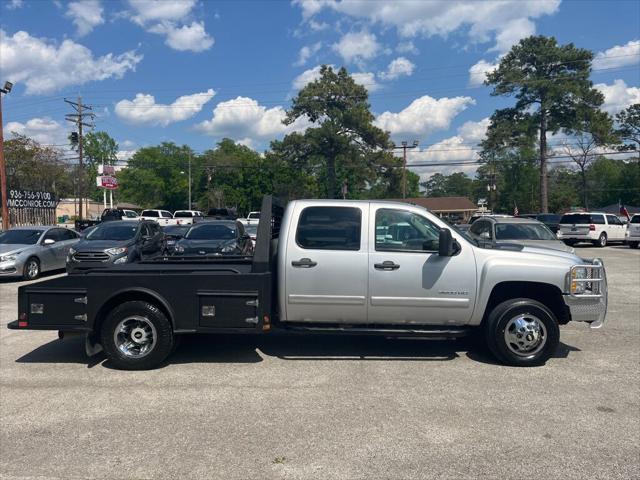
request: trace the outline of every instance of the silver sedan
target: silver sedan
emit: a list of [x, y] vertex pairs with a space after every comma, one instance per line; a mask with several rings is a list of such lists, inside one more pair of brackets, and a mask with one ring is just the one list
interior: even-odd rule
[[71, 246], [78, 242], [80, 237], [75, 231], [64, 228], [44, 226], [26, 226], [13, 228], [4, 232], [0, 233], [0, 277], [21, 277], [27, 280], [32, 280], [38, 277], [41, 272], [65, 268], [67, 254]]

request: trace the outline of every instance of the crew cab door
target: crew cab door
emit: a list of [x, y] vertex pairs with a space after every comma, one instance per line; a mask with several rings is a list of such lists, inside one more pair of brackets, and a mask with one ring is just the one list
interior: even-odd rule
[[450, 257], [440, 257], [437, 252], [440, 227], [430, 220], [417, 209], [393, 208], [372, 204], [369, 213], [371, 232], [378, 231], [382, 234], [369, 233], [369, 294], [368, 323], [389, 324], [434, 324], [465, 325], [471, 317], [476, 295], [476, 270], [475, 257], [472, 249], [465, 241], [457, 255]]
[[285, 259], [285, 296], [286, 320], [296, 322], [363, 323], [367, 322], [367, 232], [368, 204], [354, 202], [337, 205], [317, 206], [299, 205], [295, 207], [290, 224], [295, 231], [289, 231]]

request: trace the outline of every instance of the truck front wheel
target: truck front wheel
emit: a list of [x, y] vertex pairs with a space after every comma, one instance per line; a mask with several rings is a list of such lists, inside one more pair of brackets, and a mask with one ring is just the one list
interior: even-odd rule
[[110, 312], [101, 327], [101, 342], [107, 356], [116, 368], [127, 370], [144, 370], [156, 367], [164, 361], [173, 350], [174, 337], [171, 325], [164, 313], [153, 304], [143, 301], [129, 301], [118, 306]]
[[541, 303], [531, 299], [522, 298], [508, 300], [496, 306], [485, 320], [485, 337], [489, 348], [496, 357], [505, 364], [516, 366], [535, 366], [544, 364], [555, 352], [559, 344], [559, 328], [557, 320], [551, 311]]

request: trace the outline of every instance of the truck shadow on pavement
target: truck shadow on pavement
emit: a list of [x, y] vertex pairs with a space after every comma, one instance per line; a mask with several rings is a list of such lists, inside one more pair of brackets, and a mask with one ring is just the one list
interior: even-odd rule
[[[479, 339], [471, 337], [454, 340], [401, 339], [370, 336], [295, 335], [282, 334], [265, 337], [250, 335], [242, 336], [208, 335], [184, 336], [176, 350], [159, 369], [169, 365], [203, 363], [261, 363], [264, 357], [274, 357], [289, 361], [451, 361], [463, 355], [476, 362], [494, 365], [500, 365]], [[106, 368], [113, 368], [103, 352], [88, 358], [84, 350], [84, 336], [76, 336], [46, 343], [17, 359], [16, 363], [70, 363], [85, 364], [89, 368], [100, 365]], [[566, 358], [571, 353], [581, 349], [562, 343], [552, 358]]]

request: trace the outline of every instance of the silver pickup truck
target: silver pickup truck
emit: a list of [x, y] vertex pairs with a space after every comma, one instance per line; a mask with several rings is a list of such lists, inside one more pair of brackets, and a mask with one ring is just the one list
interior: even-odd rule
[[19, 319], [8, 326], [17, 329], [51, 329], [86, 333], [88, 349], [103, 348], [116, 367], [132, 369], [150, 368], [165, 360], [173, 348], [176, 335], [198, 333], [267, 333], [278, 330], [312, 333], [350, 333], [405, 337], [409, 336], [454, 337], [464, 334], [482, 335], [495, 356], [506, 364], [524, 366], [543, 364], [555, 351], [559, 342], [559, 326], [572, 321], [586, 322], [592, 329], [603, 326], [607, 307], [607, 282], [602, 260], [586, 260], [558, 250], [507, 244], [484, 249], [425, 209], [405, 203], [380, 201], [294, 200], [284, 209], [268, 195], [263, 201], [254, 257], [170, 258], [98, 269], [19, 288]]

